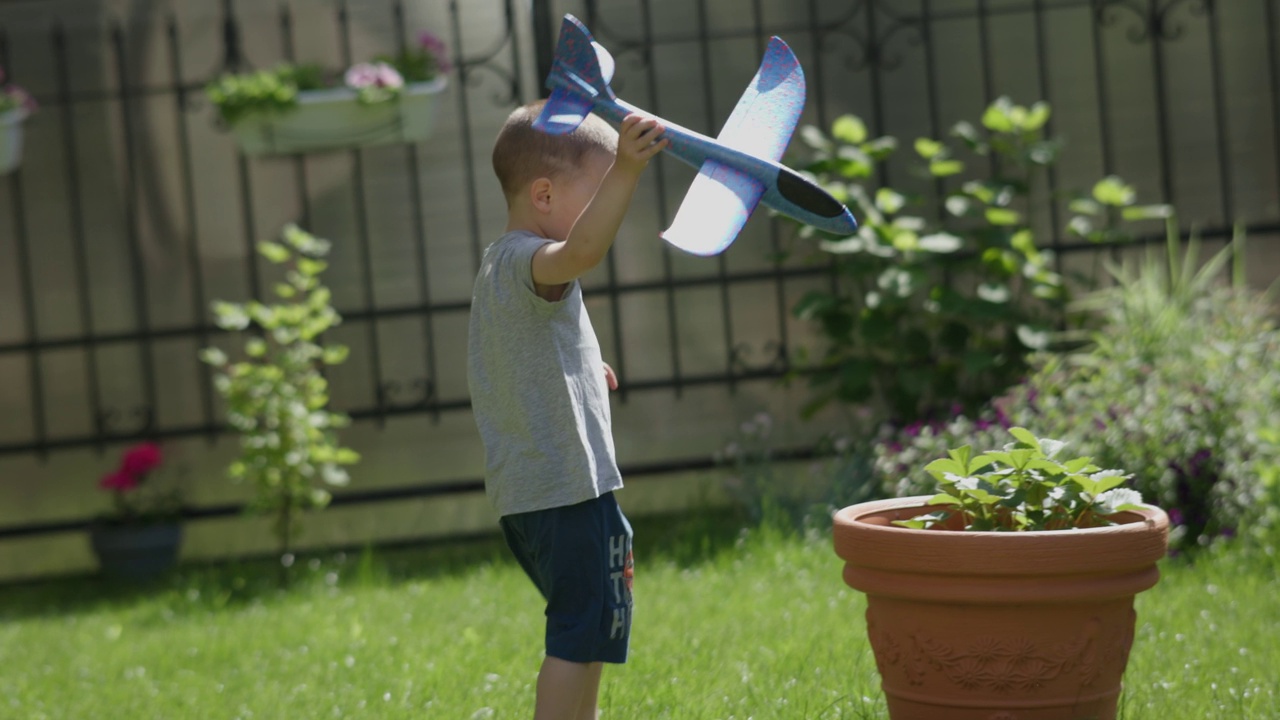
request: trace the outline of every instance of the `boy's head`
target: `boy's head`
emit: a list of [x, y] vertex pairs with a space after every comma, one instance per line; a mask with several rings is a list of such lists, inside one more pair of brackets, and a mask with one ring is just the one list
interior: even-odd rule
[[[573, 183], [614, 158], [618, 139], [618, 133], [603, 120], [590, 113], [574, 131], [563, 135], [551, 135], [532, 128], [545, 103], [544, 99], [521, 107], [511, 113], [497, 136], [492, 156], [493, 168], [502, 186], [509, 209], [514, 209], [529, 192], [533, 184], [540, 179], [548, 180], [551, 185]], [[596, 185], [601, 178], [595, 177]]]

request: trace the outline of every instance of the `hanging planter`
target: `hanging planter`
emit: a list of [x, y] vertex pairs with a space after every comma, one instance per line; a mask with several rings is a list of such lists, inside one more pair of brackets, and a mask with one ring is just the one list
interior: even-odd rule
[[231, 125], [231, 130], [243, 151], [250, 155], [275, 155], [304, 153], [401, 143], [421, 142], [429, 138], [434, 127], [436, 96], [446, 88], [447, 82], [443, 76], [430, 81], [405, 85], [396, 98], [375, 103], [360, 102], [358, 91], [348, 88], [298, 91], [296, 107], [282, 112], [249, 115]]
[[6, 174], [16, 169], [21, 164], [23, 145], [23, 124], [28, 115], [26, 108], [17, 108], [4, 112], [0, 112], [0, 174]]
[[271, 70], [222, 76], [205, 90], [244, 152], [250, 155], [281, 155], [328, 151], [400, 143], [420, 142], [430, 137], [434, 126], [436, 98], [447, 86], [446, 74], [450, 68], [443, 42], [430, 33], [421, 33], [417, 45], [394, 56], [382, 56], [369, 63], [356, 64], [338, 78], [314, 65], [283, 65]]

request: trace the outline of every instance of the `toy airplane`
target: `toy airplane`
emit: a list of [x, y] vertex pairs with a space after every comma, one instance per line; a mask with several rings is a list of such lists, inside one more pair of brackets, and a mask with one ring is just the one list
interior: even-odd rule
[[[858, 225], [848, 209], [815, 183], [778, 162], [795, 130], [805, 99], [805, 81], [795, 53], [780, 39], [773, 36], [757, 74], [737, 104], [718, 137], [714, 139], [662, 119], [670, 154], [699, 170], [673, 222], [661, 237], [673, 245], [692, 254], [707, 256], [720, 253], [732, 243], [759, 202], [818, 229], [841, 235], [853, 235]], [[639, 109], [617, 98], [609, 85], [616, 65], [610, 53], [593, 39], [586, 27], [572, 15], [565, 16], [547, 86], [552, 92], [534, 127], [550, 134], [571, 133], [591, 111], [616, 123]]]

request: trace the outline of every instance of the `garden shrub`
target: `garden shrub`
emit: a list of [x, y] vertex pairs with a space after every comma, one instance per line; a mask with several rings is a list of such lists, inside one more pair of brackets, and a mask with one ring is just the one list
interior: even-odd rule
[[[832, 286], [807, 293], [792, 309], [797, 317], [814, 322], [827, 343], [820, 357], [797, 356], [815, 396], [804, 411], [809, 416], [831, 401], [872, 407], [878, 415], [904, 422], [934, 414], [956, 402], [974, 408], [1026, 376], [1026, 353], [1046, 348], [1052, 330], [1063, 325], [1069, 290], [1043, 240], [1047, 224], [1035, 216], [1045, 208], [1039, 189], [1062, 151], [1062, 142], [1043, 136], [1050, 109], [1044, 102], [1023, 108], [1002, 97], [985, 110], [980, 129], [965, 121], [956, 125], [950, 134], [991, 169], [989, 176], [953, 182], [968, 167], [945, 142], [921, 137], [913, 144], [924, 174], [942, 191], [944, 182], [958, 186], [943, 195], [937, 219], [922, 197], [889, 187], [873, 188], [868, 184], [899, 146], [895, 137], [869, 138], [863, 122], [852, 115], [835, 120], [830, 136], [811, 126], [801, 131], [815, 156], [806, 168], [833, 196], [849, 205], [861, 225], [855, 236], [836, 238], [802, 226], [799, 237], [814, 240], [818, 256], [834, 265]], [[1090, 196], [1071, 199], [1068, 227], [1055, 229], [1095, 242], [1127, 240], [1123, 221], [1166, 215], [1165, 206], [1136, 207], [1134, 190], [1115, 177], [1099, 180]]]
[[1224, 281], [1230, 252], [1225, 249], [1197, 272], [1196, 242], [1183, 253], [1171, 220], [1168, 260], [1160, 262], [1152, 254], [1138, 267], [1113, 268], [1116, 286], [1093, 295], [1084, 305], [1103, 321], [1088, 347], [1072, 353], [1035, 355], [1029, 379], [973, 417], [961, 414], [950, 421], [911, 426], [883, 435], [876, 451], [876, 470], [882, 483], [895, 495], [931, 492], [931, 479], [918, 471], [919, 459], [936, 456], [938, 449], [970, 443], [978, 448], [996, 447], [1005, 425], [1023, 425], [1044, 436], [1063, 439], [1102, 466], [1123, 466], [1134, 474], [1131, 484], [1147, 501], [1167, 509], [1175, 528], [1172, 544], [1204, 543], [1216, 535], [1231, 534], [1251, 519], [1261, 519], [1264, 499], [1280, 473], [1280, 337], [1267, 296], [1244, 288], [1237, 261], [1234, 283]]

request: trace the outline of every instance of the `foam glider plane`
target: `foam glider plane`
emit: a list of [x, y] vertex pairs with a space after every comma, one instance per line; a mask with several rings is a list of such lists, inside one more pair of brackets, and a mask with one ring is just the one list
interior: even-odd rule
[[[805, 99], [805, 81], [799, 62], [788, 46], [776, 36], [771, 39], [759, 69], [716, 139], [663, 120], [668, 153], [699, 170], [672, 223], [660, 237], [676, 247], [695, 255], [708, 256], [720, 253], [732, 243], [759, 202], [818, 229], [841, 235], [853, 235], [858, 225], [848, 209], [814, 182], [778, 162], [795, 130]], [[550, 134], [565, 134], [577, 127], [591, 111], [616, 124], [630, 113], [643, 111], [617, 97], [610, 86], [616, 62], [575, 16], [565, 15], [547, 87], [552, 91], [534, 127]]]

